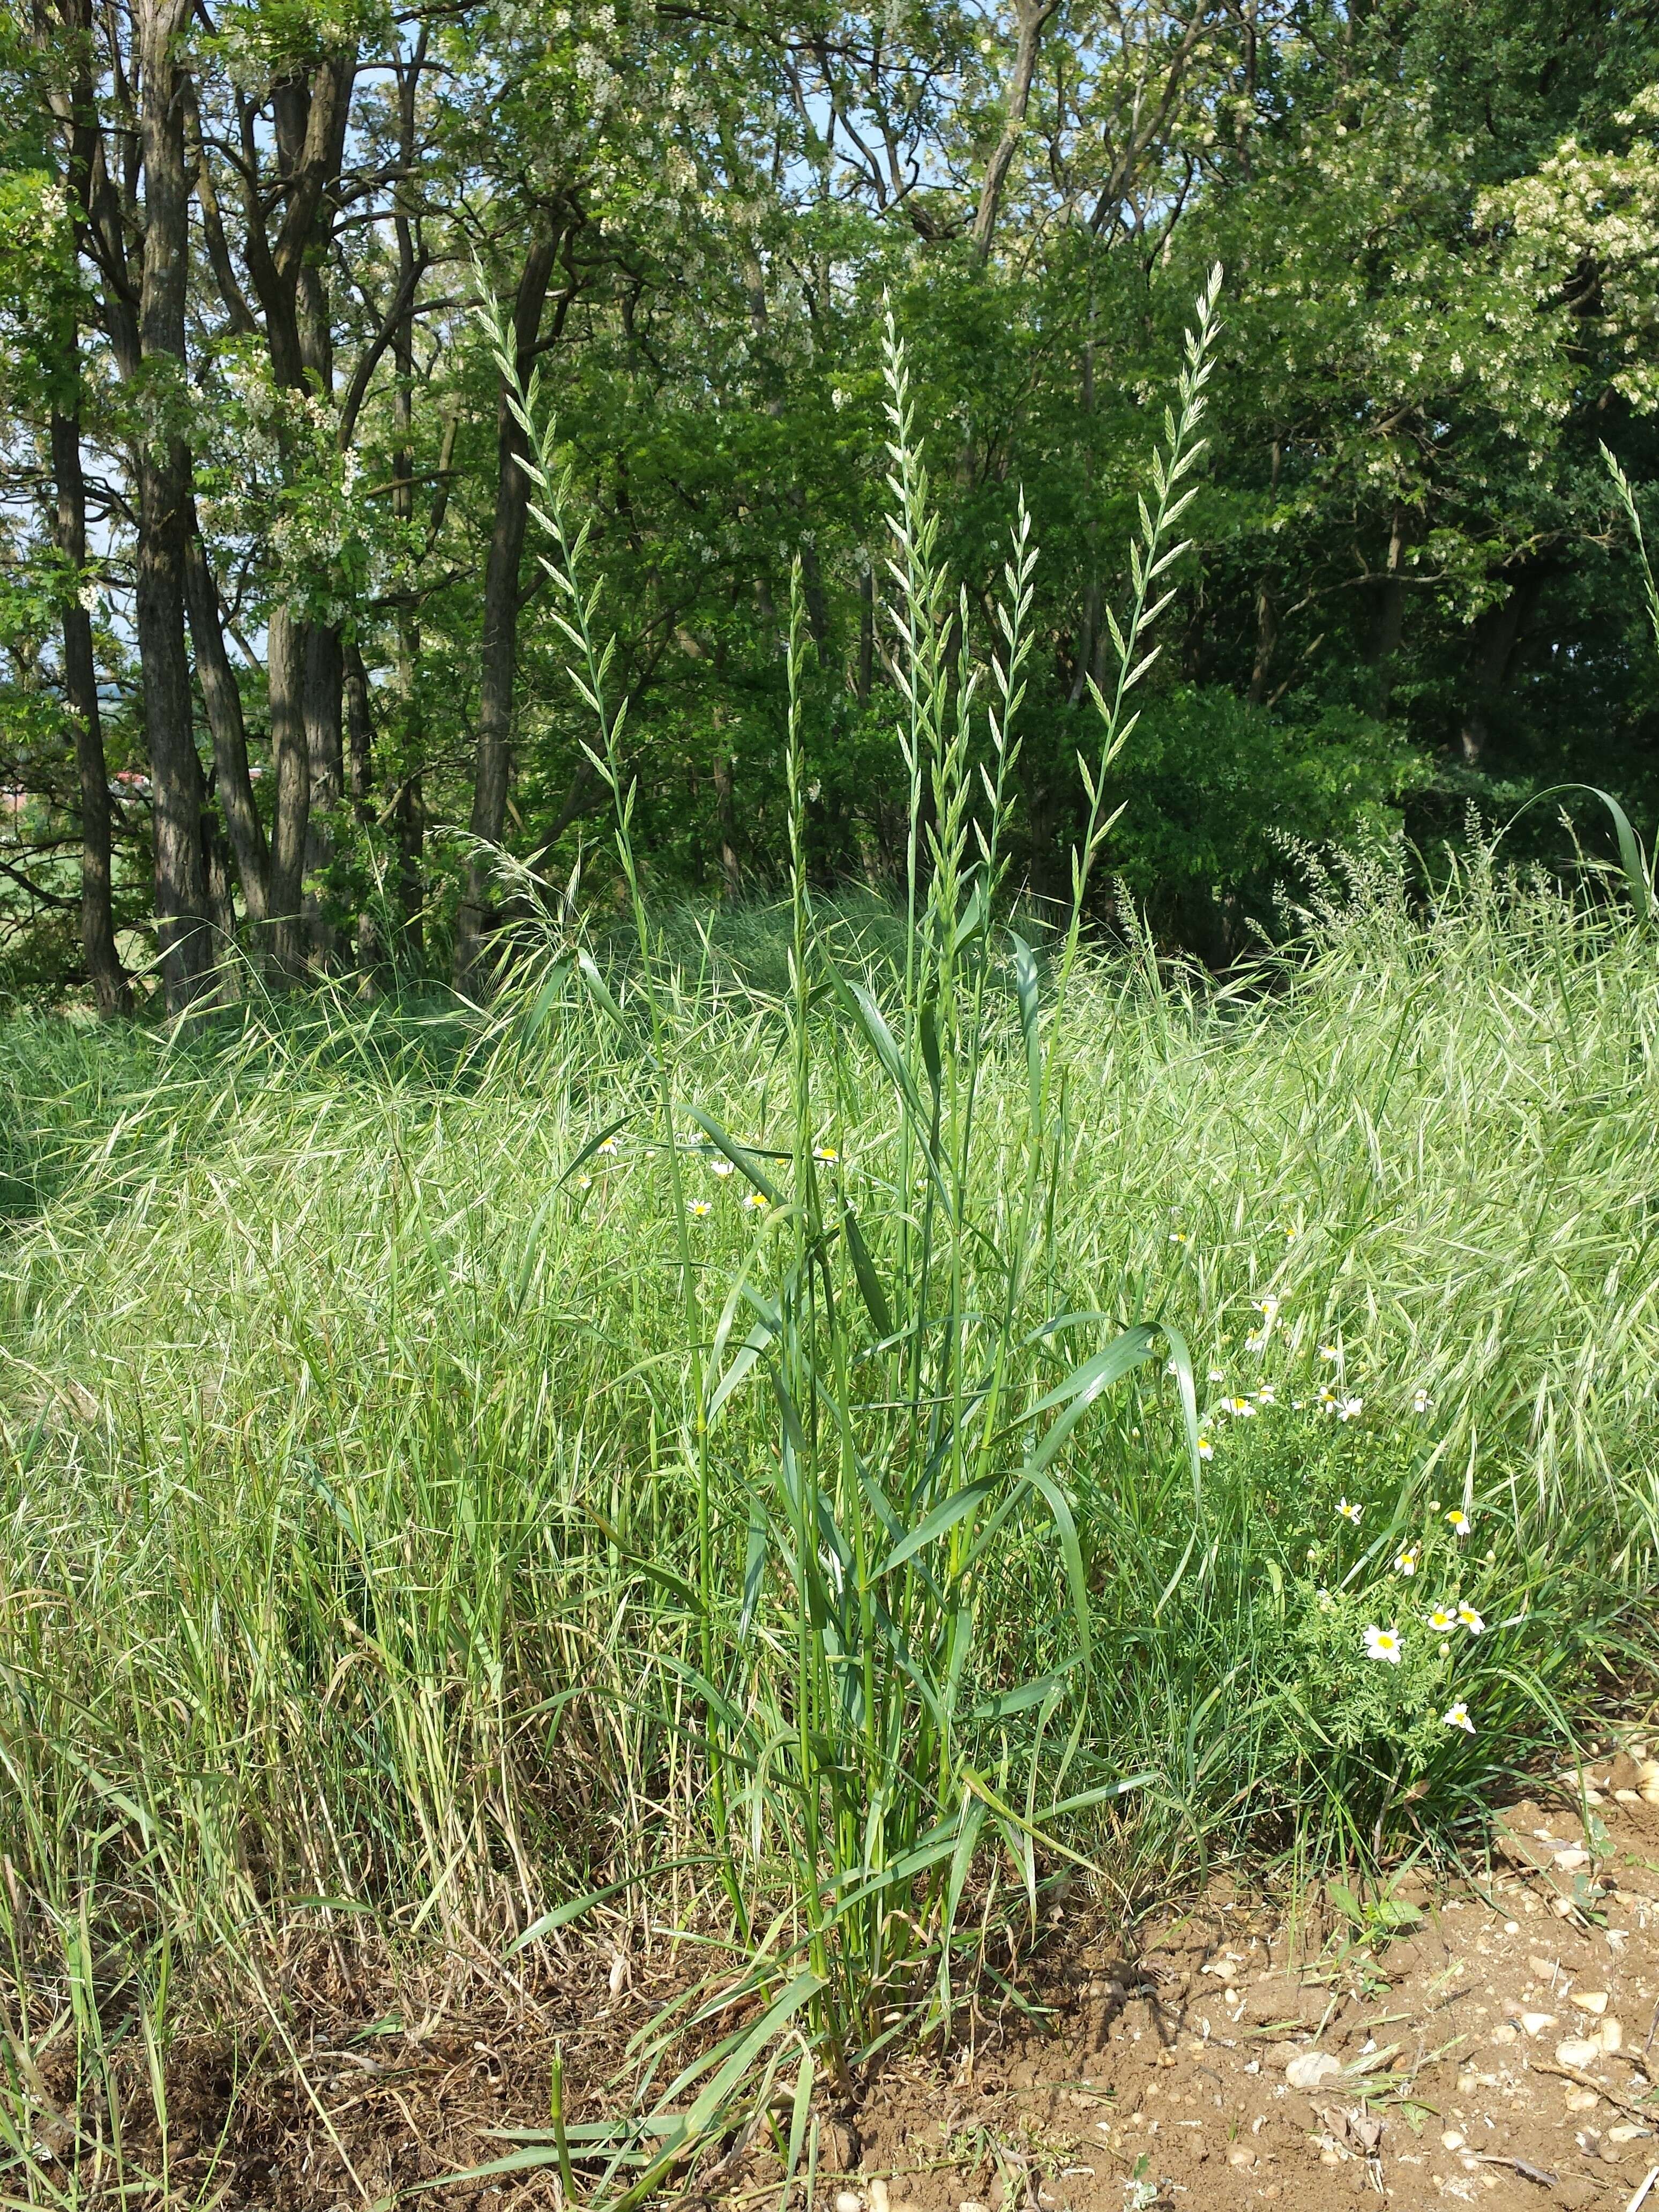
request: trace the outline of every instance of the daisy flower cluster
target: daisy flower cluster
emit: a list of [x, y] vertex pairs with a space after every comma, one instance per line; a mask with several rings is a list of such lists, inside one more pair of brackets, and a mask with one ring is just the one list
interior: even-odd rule
[[[1264, 1377], [1247, 1390], [1225, 1390], [1212, 1407], [1210, 1426], [1221, 1420], [1247, 1421], [1279, 1402], [1278, 1386]], [[1255, 1318], [1243, 1340], [1243, 1352], [1259, 1360], [1267, 1356], [1276, 1332], [1279, 1333], [1284, 1301], [1278, 1294], [1269, 1292], [1251, 1302]], [[1322, 1384], [1311, 1403], [1316, 1410], [1345, 1424], [1359, 1420], [1364, 1413], [1364, 1397], [1334, 1383]], [[1318, 1356], [1327, 1363], [1340, 1364], [1340, 1355], [1335, 1346], [1320, 1345]], [[1226, 1370], [1217, 1365], [1207, 1371], [1211, 1384], [1225, 1384]], [[1213, 1456], [1213, 1439], [1206, 1433], [1200, 1443], [1200, 1457]], [[1291, 1396], [1289, 1409], [1298, 1413], [1307, 1409], [1307, 1401]], [[1171, 1231], [1170, 1242], [1184, 1244], [1188, 1240], [1184, 1232]], [[1426, 1405], [1426, 1394], [1418, 1393]]]
[[[1438, 1656], [1443, 1661], [1451, 1657], [1451, 1639], [1461, 1631], [1472, 1639], [1484, 1633], [1487, 1624], [1475, 1605], [1464, 1598], [1444, 1599], [1429, 1607], [1422, 1617], [1422, 1624], [1438, 1642]], [[1361, 1642], [1366, 1658], [1399, 1666], [1405, 1656], [1407, 1631], [1396, 1622], [1385, 1626], [1375, 1622], [1364, 1627]], [[1403, 1544], [1392, 1559], [1390, 1571], [1404, 1579], [1415, 1578], [1424, 1559], [1425, 1542], [1420, 1539]], [[1461, 1542], [1471, 1531], [1468, 1511], [1460, 1505], [1443, 1510], [1437, 1500], [1429, 1501], [1429, 1512], [1444, 1522], [1451, 1534]], [[1472, 1735], [1476, 1730], [1467, 1700], [1460, 1697], [1440, 1716], [1442, 1725]], [[1364, 1508], [1343, 1497], [1335, 1509], [1339, 1517], [1358, 1526]], [[1329, 1610], [1334, 1604], [1327, 1592], [1320, 1592], [1322, 1609]]]
[[[737, 1172], [733, 1160], [695, 1139], [690, 1148], [694, 1158], [702, 1160], [718, 1184], [728, 1183]], [[772, 1203], [760, 1189], [750, 1187], [743, 1193], [741, 1203], [745, 1211], [765, 1214]], [[839, 1167], [843, 1164], [840, 1150], [827, 1144], [817, 1144], [812, 1149], [811, 1158], [823, 1167]], [[708, 1219], [714, 1212], [714, 1202], [705, 1195], [694, 1195], [686, 1200], [686, 1212], [694, 1220]], [[602, 1152], [609, 1149], [614, 1155], [615, 1143], [613, 1139], [599, 1148]], [[757, 1140], [744, 1148], [758, 1151], [764, 1149]]]
[[[1317, 1361], [1336, 1372], [1320, 1382], [1311, 1401], [1291, 1395], [1287, 1404], [1293, 1413], [1312, 1410], [1344, 1425], [1360, 1421], [1365, 1413], [1366, 1397], [1349, 1387], [1344, 1373], [1345, 1357], [1340, 1339], [1316, 1344]], [[1279, 1402], [1279, 1386], [1261, 1376], [1253, 1387], [1225, 1389], [1210, 1408], [1200, 1450], [1202, 1458], [1213, 1457], [1215, 1429], [1225, 1420], [1247, 1421]], [[1269, 1354], [1276, 1334], [1294, 1354], [1295, 1334], [1284, 1322], [1284, 1298], [1274, 1291], [1251, 1300], [1254, 1319], [1243, 1341], [1243, 1352], [1261, 1362]], [[1418, 1417], [1427, 1416], [1434, 1402], [1426, 1387], [1419, 1385], [1412, 1392], [1411, 1412]], [[1207, 1370], [1212, 1385], [1225, 1386], [1228, 1380], [1225, 1369], [1218, 1365]], [[1170, 1243], [1185, 1247], [1191, 1240], [1187, 1231], [1175, 1228], [1168, 1233]]]

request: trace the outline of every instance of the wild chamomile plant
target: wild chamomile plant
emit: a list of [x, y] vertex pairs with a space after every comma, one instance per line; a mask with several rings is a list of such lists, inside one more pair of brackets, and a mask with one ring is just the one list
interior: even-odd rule
[[[1037, 1261], [1067, 1200], [1059, 1048], [1093, 871], [1107, 833], [1106, 775], [1134, 727], [1129, 695], [1147, 670], [1198, 464], [1219, 274], [1202, 295], [1132, 551], [1132, 591], [1093, 755], [1079, 762], [1089, 806], [1057, 957], [1048, 972], [1030, 944], [1000, 927], [1036, 555], [1023, 504], [1013, 526], [986, 659], [975, 657], [969, 594], [947, 586], [903, 348], [890, 314], [884, 336], [892, 540], [890, 610], [909, 789], [905, 933], [896, 971], [849, 971], [817, 931], [806, 869], [801, 578], [792, 583], [786, 754], [790, 850], [787, 1125], [739, 1139], [695, 1100], [635, 856], [623, 717], [607, 691], [616, 641], [600, 641], [586, 525], [534, 389], [515, 391], [575, 686], [597, 722], [588, 755], [612, 797], [617, 851], [635, 924], [640, 1024], [587, 951], [575, 955], [586, 989], [653, 1085], [655, 1152], [676, 1230], [686, 1380], [682, 1401], [653, 1374], [662, 1431], [680, 1436], [696, 1501], [696, 1584], [677, 1589], [695, 1627], [695, 1656], [664, 1662], [659, 1692], [699, 1705], [712, 1845], [737, 1921], [745, 1978], [840, 2079], [902, 2027], [948, 2025], [960, 1981], [1036, 1926], [1040, 1860], [1063, 1854], [1066, 1819], [1146, 1778], [1069, 1784], [1091, 1709], [1091, 1607], [1062, 1454], [1101, 1395], [1156, 1352], [1176, 1370], [1197, 1503], [1200, 1463], [1191, 1368], [1179, 1335], [1150, 1320], [1126, 1331], [1106, 1312], [1048, 1310]], [[707, 1146], [747, 1182], [757, 1228], [716, 1315], [691, 1246], [684, 1160]], [[1049, 1567], [1052, 1665], [1009, 1686], [986, 1653], [987, 1595], [1034, 1553]], [[892, 1113], [891, 1141], [857, 1173], [840, 1155], [832, 1109], [852, 1056], [866, 1056]], [[723, 1465], [721, 1439], [740, 1394], [770, 1392], [777, 1430], [769, 1468]], [[1013, 1063], [1024, 1074], [994, 1121], [980, 1111], [985, 1087]], [[487, 317], [498, 366], [514, 387], [507, 332]]]
[[[1482, 1808], [1523, 1742], [1557, 1741], [1568, 1732], [1566, 1710], [1589, 1653], [1620, 1642], [1621, 1605], [1595, 1563], [1592, 1530], [1560, 1519], [1534, 1495], [1508, 1498], [1490, 1453], [1471, 1435], [1454, 1470], [1437, 1395], [1424, 1383], [1372, 1371], [1346, 1330], [1310, 1329], [1293, 1289], [1255, 1297], [1243, 1341], [1212, 1374], [1218, 1394], [1204, 1411], [1214, 1438], [1208, 1480], [1212, 1522], [1224, 1536], [1210, 1594], [1224, 1606], [1228, 1585], [1253, 1579], [1270, 1595], [1255, 1611], [1270, 1639], [1259, 1661], [1261, 1763], [1287, 1801], [1298, 1802], [1300, 1832], [1345, 1858], [1374, 1858]], [[1168, 1622], [1167, 1638], [1176, 1648], [1191, 1632], [1179, 1602]]]

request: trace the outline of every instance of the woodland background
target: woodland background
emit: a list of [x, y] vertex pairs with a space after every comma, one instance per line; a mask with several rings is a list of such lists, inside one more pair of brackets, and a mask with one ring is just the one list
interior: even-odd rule
[[[890, 881], [907, 802], [894, 726], [880, 340], [886, 307], [908, 348], [951, 572], [988, 603], [1022, 494], [1042, 552], [1021, 755], [1016, 872], [1034, 897], [1064, 892], [1080, 805], [1075, 765], [1185, 319], [1212, 264], [1226, 271], [1208, 468], [1121, 785], [1102, 885], [1126, 884], [1162, 934], [1219, 963], [1270, 927], [1283, 843], [1404, 836], [1422, 855], [1565, 778], [1601, 785], [1651, 822], [1659, 738], [1652, 646], [1602, 442], [1646, 491], [1659, 473], [1659, 8], [1574, 0], [1016, 0], [1006, 9], [902, 0], [880, 7], [349, 0], [10, 0], [0, 42], [0, 994], [171, 1008], [330, 969], [392, 986], [484, 987], [511, 907], [485, 849], [499, 843], [605, 902], [615, 868], [518, 460], [523, 447], [474, 308], [496, 295], [564, 444], [616, 633], [637, 840], [656, 896], [766, 893], [784, 866], [784, 663], [791, 562], [805, 564], [811, 862], [825, 883]], [[1524, 833], [1552, 859], [1565, 833], [1537, 808]]]

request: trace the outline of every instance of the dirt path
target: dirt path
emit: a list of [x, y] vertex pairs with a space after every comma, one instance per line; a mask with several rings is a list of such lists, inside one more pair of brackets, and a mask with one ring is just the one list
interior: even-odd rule
[[1659, 1807], [1635, 1794], [1640, 1779], [1659, 1800], [1659, 1767], [1642, 1771], [1628, 1756], [1588, 1769], [1589, 1830], [1558, 1800], [1520, 1803], [1504, 1817], [1491, 1890], [1433, 1899], [1407, 1889], [1425, 1916], [1415, 1930], [1378, 1948], [1328, 1942], [1299, 1967], [1285, 1929], [1246, 1904], [1215, 1899], [1130, 1967], [1105, 1951], [1069, 1963], [1070, 2002], [1054, 2039], [977, 2052], [950, 2078], [891, 2075], [859, 2118], [862, 2172], [843, 2185], [870, 2212], [948, 2212], [1012, 2203], [1056, 2212], [1271, 2205], [1291, 2212], [1366, 2198], [1406, 2208], [1468, 2202], [1500, 2212], [1551, 2205], [1626, 2208], [1659, 2159], [1659, 2107], [1646, 2070], [1659, 2017]]

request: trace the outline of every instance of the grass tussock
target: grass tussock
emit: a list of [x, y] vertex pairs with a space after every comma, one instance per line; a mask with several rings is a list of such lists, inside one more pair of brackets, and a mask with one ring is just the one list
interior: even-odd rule
[[[1214, 291], [1206, 295], [1144, 514], [1066, 915], [1036, 941], [1001, 921], [1034, 550], [1016, 529], [984, 663], [941, 573], [901, 351], [889, 343], [895, 558], [912, 814], [902, 914], [826, 908], [805, 878], [809, 769], [790, 713], [790, 897], [717, 933], [661, 931], [644, 899], [593, 590], [555, 438], [520, 395], [577, 686], [591, 708], [634, 933], [626, 957], [556, 924], [487, 1014], [311, 1004], [99, 1066], [83, 1035], [36, 1022], [0, 1032], [12, 1226], [0, 1252], [0, 1942], [10, 2010], [0, 2128], [36, 2196], [145, 2191], [119, 2152], [139, 2048], [165, 2181], [167, 2047], [180, 2008], [246, 2017], [294, 2049], [283, 1960], [364, 1946], [537, 1966], [583, 1917], [664, 1930], [709, 1963], [638, 2041], [634, 2112], [570, 2142], [560, 2117], [512, 2154], [624, 2210], [730, 2119], [783, 2101], [793, 2170], [822, 2078], [841, 2091], [901, 2033], [948, 2034], [964, 1992], [1014, 2002], [1054, 1882], [1084, 1873], [1121, 1915], [1244, 1850], [1346, 1863], [1459, 1844], [1504, 1781], [1649, 1666], [1656, 1522], [1656, 940], [1648, 919], [1473, 861], [1421, 913], [1390, 860], [1306, 872], [1297, 941], [1231, 988], [1087, 948], [1081, 916], [1111, 823], [1103, 806], [1197, 456]], [[74, 2156], [38, 2149], [50, 2053], [74, 2052]], [[805, 630], [798, 577], [788, 662], [798, 699]]]

